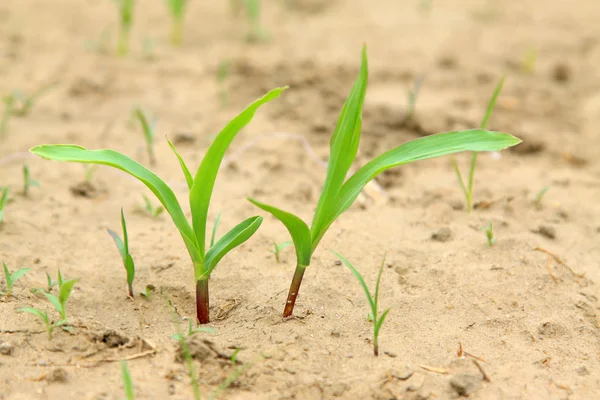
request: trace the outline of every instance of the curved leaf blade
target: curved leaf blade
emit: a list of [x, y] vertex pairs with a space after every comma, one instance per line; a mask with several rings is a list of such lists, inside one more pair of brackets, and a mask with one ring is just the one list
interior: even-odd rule
[[192, 215], [192, 221], [193, 229], [201, 254], [205, 254], [207, 220], [209, 205], [217, 175], [226, 150], [239, 132], [243, 128], [251, 121], [257, 111], [261, 106], [278, 97], [288, 87], [282, 87], [271, 90], [261, 98], [251, 104], [236, 117], [230, 121], [222, 131], [217, 136], [209, 147], [198, 169], [194, 178], [194, 182], [190, 190], [189, 198]]
[[204, 275], [209, 276], [213, 269], [217, 266], [219, 262], [228, 252], [237, 247], [249, 239], [259, 228], [264, 218], [258, 216], [254, 216], [247, 219], [238, 224], [222, 237], [210, 248], [206, 254], [205, 263], [206, 270]]
[[260, 202], [252, 198], [248, 197], [247, 199], [252, 203], [263, 210], [271, 214], [284, 224], [291, 236], [295, 247], [298, 265], [306, 267], [309, 266], [312, 254], [312, 247], [310, 230], [305, 222], [295, 215], [272, 206]]
[[42, 292], [44, 295], [48, 300], [54, 307], [57, 311], [58, 312], [62, 315], [62, 306], [58, 298], [54, 295], [50, 293]]
[[127, 276], [127, 282], [129, 287], [131, 288], [135, 277], [135, 267], [134, 262], [132, 256], [128, 253], [125, 258], [124, 261], [124, 266], [126, 270]]
[[124, 243], [123, 242], [116, 232], [112, 231], [112, 230], [107, 228], [108, 233], [112, 238], [117, 247], [122, 258], [123, 262], [125, 262], [126, 255]]
[[375, 320], [377, 319], [376, 310], [376, 305], [369, 289], [363, 277], [360, 273], [346, 258], [339, 254], [333, 251], [331, 251], [334, 255], [340, 259], [350, 270], [353, 274], [358, 280], [369, 302], [370, 307], [373, 314], [373, 319]]
[[184, 174], [188, 188], [189, 189], [191, 189], [193, 184], [193, 178], [185, 162], [174, 146], [171, 141], [167, 138], [167, 141], [170, 147], [176, 156], [180, 164], [182, 170]]
[[43, 321], [47, 323], [49, 323], [49, 319], [47, 313], [37, 309], [29, 307], [24, 307], [26, 308], [21, 308], [16, 311], [20, 313], [23, 312], [28, 313], [38, 317], [39, 318]]

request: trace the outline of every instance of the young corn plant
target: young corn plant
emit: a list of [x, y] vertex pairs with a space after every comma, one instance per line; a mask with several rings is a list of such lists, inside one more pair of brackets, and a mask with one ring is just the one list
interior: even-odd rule
[[405, 118], [406, 121], [410, 121], [414, 116], [414, 114], [419, 93], [424, 80], [424, 74], [420, 74], [415, 80], [413, 88], [408, 90], [408, 103], [407, 110]]
[[144, 205], [143, 210], [149, 215], [156, 219], [159, 215], [163, 213], [164, 209], [165, 208], [161, 205], [154, 206], [151, 201], [146, 195], [142, 195], [144, 200]]
[[23, 194], [26, 198], [28, 196], [30, 187], [38, 187], [40, 186], [39, 182], [30, 178], [30, 172], [28, 167], [25, 163], [25, 165], [23, 165], [23, 181], [24, 179], [23, 188]]
[[187, 3], [187, 0], [165, 0], [171, 14], [172, 22], [171, 26], [170, 41], [172, 45], [178, 46], [182, 44], [183, 38], [184, 27], [183, 22], [184, 14]]
[[118, 8], [119, 24], [119, 29], [116, 54], [123, 56], [127, 55], [129, 51], [130, 33], [133, 22], [134, 0], [114, 0]]
[[248, 198], [253, 204], [270, 213], [282, 222], [289, 232], [296, 250], [297, 264], [284, 308], [283, 317], [291, 317], [305, 271], [310, 264], [313, 255], [324, 235], [336, 219], [351, 206], [365, 185], [382, 172], [390, 168], [412, 162], [446, 155], [463, 151], [497, 151], [518, 144], [520, 140], [508, 134], [480, 129], [442, 133], [420, 138], [406, 143], [384, 153], [368, 162], [348, 179], [346, 177], [356, 157], [360, 139], [361, 121], [361, 114], [367, 86], [368, 73], [366, 49], [364, 47], [359, 75], [343, 107], [336, 127], [330, 141], [330, 154], [326, 177], [314, 214], [311, 227], [295, 215], [254, 199]]
[[12, 290], [15, 282], [24, 276], [31, 268], [23, 268], [18, 270], [11, 274], [5, 262], [3, 260], [3, 267], [6, 285], [6, 292], [0, 291], [0, 295], [1, 294], [8, 296], [12, 296]]
[[549, 189], [550, 187], [548, 186], [544, 186], [536, 195], [534, 201], [534, 203], [537, 209], [542, 209], [542, 201], [546, 193]]
[[121, 209], [121, 222], [123, 233], [123, 240], [119, 237], [117, 233], [109, 229], [107, 231], [114, 241], [117, 247], [122, 258], [123, 264], [127, 274], [127, 278], [128, 292], [129, 297], [134, 298], [133, 289], [133, 283], [135, 275], [135, 266], [134, 261], [129, 251], [129, 243], [126, 222], [124, 214], [123, 209]]
[[[472, 211], [473, 191], [473, 187], [476, 164], [478, 153], [477, 151], [473, 151], [471, 158], [470, 166], [467, 185], [462, 176], [456, 160], [453, 156], [452, 161], [453, 167], [466, 200], [466, 206], [468, 214]], [[504, 77], [502, 77], [496, 87], [490, 100], [482, 121], [480, 127], [482, 130], [486, 129], [488, 122], [504, 83]]]
[[249, 30], [246, 36], [246, 40], [249, 42], [259, 42], [267, 40], [269, 36], [267, 32], [263, 27], [260, 22], [261, 16], [261, 0], [245, 0], [246, 5], [246, 9], [248, 20], [249, 26]]
[[219, 262], [229, 252], [249, 239], [259, 227], [262, 222], [262, 217], [258, 216], [251, 217], [238, 224], [211, 246], [206, 247], [208, 210], [217, 174], [225, 153], [229, 146], [241, 129], [247, 125], [261, 106], [278, 97], [285, 88], [278, 88], [269, 92], [264, 96], [250, 105], [226, 125], [211, 143], [194, 177], [190, 172], [186, 164], [173, 145], [169, 143], [180, 164], [189, 189], [189, 203], [193, 222], [189, 223], [172, 189], [161, 179], [137, 162], [122, 154], [111, 150], [88, 150], [82, 147], [73, 145], [41, 145], [30, 149], [32, 153], [47, 159], [72, 162], [103, 164], [119, 169], [138, 179], [150, 189], [170, 215], [186, 246], [193, 265], [196, 288], [196, 303], [197, 319], [201, 324], [209, 323], [209, 277]]
[[0, 224], [2, 224], [4, 217], [4, 210], [5, 206], [8, 201], [8, 197], [9, 189], [7, 186], [0, 191]]
[[379, 332], [391, 308], [387, 308], [380, 316], [378, 306], [380, 282], [383, 269], [385, 262], [385, 258], [382, 262], [377, 277], [375, 291], [372, 295], [363, 277], [357, 269], [345, 258], [337, 253], [333, 252], [350, 270], [358, 280], [368, 300], [371, 312], [370, 316], [372, 317], [373, 327], [373, 349], [375, 357], [379, 355]]
[[275, 255], [276, 262], [279, 263], [281, 262], [280, 258], [280, 254], [284, 249], [293, 244], [293, 242], [291, 241], [286, 241], [279, 244], [275, 241], [273, 241], [273, 250], [268, 250], [271, 252]]
[[121, 360], [121, 372], [124, 392], [127, 400], [134, 400], [135, 397], [134, 394], [133, 380], [132, 380], [128, 365], [126, 360]]
[[490, 221], [487, 227], [482, 228], [485, 234], [487, 241], [489, 247], [490, 245], [490, 247], [494, 245], [496, 241], [493, 230], [493, 225], [491, 221]]
[[154, 152], [154, 135], [155, 135], [153, 126], [149, 122], [146, 114], [139, 108], [135, 108], [134, 113], [135, 117], [137, 118], [141, 125], [146, 143], [146, 151], [148, 155], [149, 161], [151, 166], [156, 166], [156, 160]]
[[50, 84], [47, 84], [39, 88], [29, 95], [26, 94], [20, 90], [14, 90], [9, 95], [5, 96], [3, 100], [5, 104], [5, 107], [3, 115], [0, 121], [0, 139], [6, 135], [8, 128], [8, 123], [11, 116], [22, 117], [28, 116], [31, 112], [37, 100], [55, 86], [54, 82]]
[[47, 332], [48, 340], [52, 340], [52, 335], [54, 328], [64, 325], [67, 322], [62, 320], [60, 321], [50, 321], [47, 311], [42, 311], [38, 309], [29, 307], [24, 307], [26, 308], [21, 308], [16, 311], [20, 313], [24, 312], [31, 314], [37, 317], [41, 320], [45, 327]]

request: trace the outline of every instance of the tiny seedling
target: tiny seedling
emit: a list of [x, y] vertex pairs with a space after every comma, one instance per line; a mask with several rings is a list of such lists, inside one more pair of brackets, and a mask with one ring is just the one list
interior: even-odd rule
[[58, 274], [58, 278], [59, 294], [58, 296], [48, 293], [43, 292], [44, 295], [50, 302], [59, 313], [64, 324], [67, 324], [68, 319], [67, 316], [67, 310], [66, 306], [73, 289], [74, 285], [79, 281], [75, 279], [73, 280], [68, 280], [64, 281], [61, 274], [59, 269]]
[[236, 347], [230, 357], [231, 363], [233, 365], [235, 365], [237, 362], [237, 357], [238, 353], [242, 350], [242, 348]]
[[537, 58], [538, 54], [538, 50], [534, 47], [529, 47], [526, 51], [523, 58], [522, 65], [522, 72], [529, 74], [533, 74], [535, 71]]
[[149, 284], [145, 286], [144, 292], [140, 292], [140, 295], [144, 297], [146, 300], [150, 300], [151, 295], [156, 289], [155, 285]]
[[124, 392], [127, 400], [134, 400], [134, 392], [133, 383], [126, 359], [121, 361], [121, 370], [123, 385]]
[[220, 102], [222, 107], [226, 107], [229, 102], [229, 98], [225, 83], [229, 75], [230, 71], [230, 66], [231, 62], [228, 60], [224, 60], [219, 63], [217, 70], [217, 80], [219, 87], [219, 92]]
[[32, 153], [44, 158], [61, 161], [100, 164], [107, 165], [121, 170], [138, 179], [150, 189], [169, 213], [186, 246], [193, 265], [196, 285], [196, 299], [197, 319], [201, 324], [209, 323], [209, 281], [210, 275], [224, 256], [250, 238], [262, 223], [262, 217], [258, 216], [251, 217], [238, 224], [207, 249], [207, 222], [209, 205], [218, 171], [226, 151], [241, 129], [247, 125], [261, 106], [278, 97], [286, 88], [276, 88], [250, 105], [229, 123], [215, 138], [207, 150], [195, 176], [192, 175], [183, 159], [172, 144], [168, 142], [179, 162], [186, 180], [189, 191], [189, 199], [192, 221], [190, 225], [172, 189], [160, 178], [140, 164], [125, 155], [112, 150], [88, 150], [82, 147], [73, 145], [41, 145], [30, 149]]
[[46, 271], [47, 281], [47, 285], [46, 290], [47, 292], [51, 292], [52, 288], [55, 286], [57, 286], [59, 282], [57, 281], [52, 281], [52, 279], [49, 273], [47, 272]]
[[4, 209], [8, 199], [9, 188], [5, 186], [0, 193], [0, 225], [3, 221], [4, 217]]
[[494, 245], [496, 241], [493, 230], [493, 225], [491, 221], [490, 221], [487, 227], [482, 228], [482, 229], [485, 233], [487, 241], [487, 242], [490, 247]]
[[539, 191], [535, 197], [535, 198], [534, 202], [537, 209], [541, 209], [542, 207], [542, 201], [546, 193], [549, 189], [550, 188], [549, 186], [545, 186]]
[[6, 135], [8, 127], [8, 123], [11, 116], [22, 117], [28, 116], [32, 110], [37, 100], [56, 85], [53, 83], [42, 86], [30, 95], [28, 95], [19, 90], [14, 90], [8, 95], [4, 96], [3, 101], [5, 104], [4, 112], [0, 121], [0, 139]]
[[391, 308], [386, 309], [379, 317], [378, 309], [379, 291], [381, 277], [385, 262], [385, 258], [382, 262], [377, 277], [375, 291], [372, 295], [363, 277], [357, 269], [346, 259], [342, 256], [334, 252], [333, 252], [351, 271], [358, 280], [365, 293], [369, 303], [371, 312], [370, 314], [373, 325], [373, 345], [374, 355], [378, 357], [379, 351], [379, 346], [378, 342], [379, 334], [381, 328]]
[[266, 30], [262, 26], [260, 21], [261, 17], [261, 0], [245, 0], [246, 9], [248, 20], [249, 26], [249, 30], [246, 36], [246, 40], [249, 42], [257, 42], [266, 41], [269, 36]]
[[156, 159], [154, 153], [154, 129], [153, 124], [149, 123], [147, 115], [144, 111], [139, 108], [135, 108], [134, 113], [135, 118], [137, 118], [141, 125], [146, 143], [146, 149], [148, 156], [151, 167], [156, 165]]
[[310, 264], [313, 255], [324, 235], [337, 218], [351, 206], [366, 185], [374, 178], [382, 172], [393, 167], [416, 161], [438, 157], [463, 151], [497, 151], [520, 143], [519, 139], [504, 133], [487, 131], [482, 129], [449, 132], [423, 137], [406, 143], [384, 153], [368, 162], [350, 177], [345, 179], [357, 155], [362, 121], [361, 116], [368, 79], [368, 72], [366, 48], [363, 48], [361, 68], [357, 79], [343, 107], [337, 124], [330, 141], [330, 154], [326, 177], [314, 214], [311, 227], [298, 217], [290, 213], [248, 197], [248, 200], [260, 208], [270, 213], [282, 222], [289, 232], [296, 250], [297, 264], [283, 312], [284, 317], [291, 317], [305, 271]]
[[18, 270], [11, 274], [5, 262], [3, 260], [3, 267], [6, 285], [6, 292], [0, 292], [0, 294], [4, 294], [7, 296], [11, 296], [14, 283], [26, 274], [31, 268], [23, 268]]
[[130, 33], [133, 22], [134, 0], [114, 0], [118, 8], [119, 24], [119, 30], [117, 46], [117, 55], [127, 55], [129, 51]]
[[127, 274], [128, 295], [132, 298], [134, 297], [133, 290], [133, 283], [135, 275], [135, 267], [133, 259], [129, 251], [129, 243], [126, 222], [124, 215], [123, 209], [121, 209], [121, 222], [123, 233], [123, 241], [114, 231], [107, 229], [108, 233], [113, 239], [117, 247], [122, 258], [123, 264]]
[[[452, 159], [453, 167], [466, 200], [466, 204], [467, 212], [470, 213], [472, 209], [474, 177], [478, 152], [474, 150], [472, 153], [468, 178], [468, 185], [466, 184], [460, 172], [457, 161], [454, 157]], [[503, 87], [504, 81], [504, 77], [502, 77], [496, 87], [489, 102], [483, 119], [479, 128], [482, 130], [486, 129], [489, 119], [494, 108], [498, 97]]]
[[187, 0], [165, 0], [171, 14], [172, 22], [171, 28], [170, 39], [171, 44], [178, 46], [182, 43], [183, 39], [183, 21], [185, 9], [187, 4]]
[[194, 327], [192, 320], [188, 320], [188, 328], [187, 332], [182, 332], [172, 335], [172, 339], [179, 341], [186, 340], [190, 337], [197, 333], [216, 333], [215, 329], [208, 327]]
[[286, 241], [279, 244], [275, 241], [273, 241], [274, 250], [268, 250], [271, 252], [275, 255], [276, 262], [280, 264], [280, 254], [282, 250], [283, 250], [294, 243], [291, 241]]
[[144, 200], [144, 206], [143, 208], [147, 214], [148, 214], [154, 218], [158, 218], [159, 215], [164, 211], [164, 207], [161, 205], [154, 206], [151, 201], [146, 195], [142, 195]]
[[23, 177], [24, 181], [23, 190], [23, 194], [24, 196], [28, 196], [30, 187], [35, 186], [33, 187], [38, 187], [40, 186], [39, 182], [30, 178], [30, 172], [28, 167], [25, 163], [25, 165], [23, 165]]
[[63, 320], [56, 322], [50, 320], [47, 311], [42, 311], [38, 309], [34, 308], [27, 307], [23, 308], [17, 310], [17, 312], [23, 312], [31, 314], [39, 318], [43, 323], [47, 331], [48, 340], [52, 340], [52, 333], [55, 328], [63, 325], [67, 322]]
[[406, 114], [405, 119], [408, 121], [412, 120], [415, 111], [417, 99], [422, 85], [424, 80], [424, 74], [420, 74], [415, 80], [413, 88], [408, 90], [408, 105]]

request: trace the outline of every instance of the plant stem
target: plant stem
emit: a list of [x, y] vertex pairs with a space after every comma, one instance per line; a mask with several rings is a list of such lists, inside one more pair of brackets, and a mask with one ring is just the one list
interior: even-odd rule
[[201, 279], [197, 281], [196, 294], [196, 299], [197, 319], [200, 324], [205, 324], [210, 322], [209, 313], [209, 286], [208, 279]]
[[306, 267], [302, 265], [297, 265], [290, 288], [284, 310], [283, 316], [284, 318], [292, 316], [293, 311], [294, 307], [301, 284], [302, 280]]
[[128, 287], [129, 295], [132, 299], [134, 298], [133, 289], [132, 283], [128, 284]]
[[467, 197], [467, 209], [469, 213], [471, 212], [472, 208], [472, 204], [473, 186], [474, 176], [476, 165], [477, 157], [478, 153], [473, 151], [472, 155], [470, 167], [468, 184]]
[[[379, 355], [378, 336], [377, 335], [374, 335], [373, 345], [374, 355], [377, 356]], [[374, 323], [375, 325], [375, 320]]]

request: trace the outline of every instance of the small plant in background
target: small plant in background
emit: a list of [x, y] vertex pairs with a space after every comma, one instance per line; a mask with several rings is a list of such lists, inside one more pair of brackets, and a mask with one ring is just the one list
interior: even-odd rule
[[362, 121], [361, 116], [367, 86], [368, 74], [366, 48], [363, 48], [360, 72], [343, 107], [337, 124], [330, 141], [330, 154], [326, 177], [314, 214], [311, 227], [295, 215], [251, 198], [247, 199], [260, 208], [270, 213], [282, 222], [290, 234], [296, 250], [297, 264], [283, 312], [284, 317], [291, 317], [305, 271], [310, 264], [313, 255], [324, 235], [337, 218], [351, 206], [366, 185], [383, 171], [399, 165], [465, 151], [496, 151], [518, 144], [520, 140], [508, 134], [483, 130], [471, 130], [450, 132], [427, 136], [406, 143], [384, 153], [368, 162], [350, 177], [346, 178], [357, 155]]
[[334, 252], [333, 252], [350, 270], [358, 280], [365, 293], [369, 303], [371, 312], [370, 316], [373, 323], [373, 347], [374, 355], [378, 357], [379, 351], [379, 344], [378, 339], [380, 330], [391, 308], [385, 309], [380, 316], [378, 312], [378, 304], [380, 283], [381, 277], [385, 262], [384, 258], [379, 269], [376, 282], [375, 291], [372, 295], [363, 277], [357, 269], [346, 259], [342, 256]]
[[8, 199], [9, 188], [8, 187], [4, 187], [0, 192], [0, 224], [2, 224], [4, 217], [4, 209]]
[[[457, 161], [454, 157], [452, 159], [453, 167], [466, 200], [466, 207], [469, 214], [472, 210], [474, 177], [478, 152], [474, 151], [472, 154], [467, 185], [460, 172]], [[480, 129], [486, 129], [488, 122], [504, 83], [504, 77], [502, 77], [496, 87], [491, 98], [480, 126]]]
[[158, 218], [159, 215], [163, 213], [164, 209], [165, 208], [161, 205], [154, 206], [151, 201], [146, 195], [142, 195], [144, 200], [144, 204], [143, 209], [146, 213], [154, 218]]
[[111, 38], [111, 27], [106, 27], [101, 33], [97, 40], [86, 40], [85, 45], [86, 49], [89, 51], [95, 52], [99, 54], [108, 54], [110, 45], [109, 45]]
[[146, 300], [150, 300], [151, 295], [156, 289], [155, 285], [149, 284], [144, 288], [144, 292], [140, 292], [140, 295], [146, 299]]
[[98, 167], [97, 165], [93, 165], [83, 164], [84, 170], [84, 177], [85, 181], [90, 182], [91, 182]]
[[134, 113], [135, 118], [140, 122], [146, 143], [146, 151], [148, 155], [149, 161], [151, 166], [156, 166], [156, 159], [154, 153], [154, 134], [155, 136], [153, 125], [149, 123], [147, 116], [140, 108], [135, 108]]
[[23, 189], [23, 195], [27, 197], [28, 196], [30, 187], [35, 186], [33, 187], [38, 187], [40, 186], [39, 182], [30, 178], [30, 172], [28, 167], [25, 163], [25, 165], [23, 165], [23, 178], [24, 182]]
[[526, 51], [524, 55], [521, 68], [524, 73], [529, 74], [533, 74], [535, 71], [538, 54], [538, 50], [534, 47], [529, 47]]
[[54, 328], [64, 325], [67, 322], [63, 320], [56, 322], [50, 320], [47, 311], [42, 311], [36, 308], [24, 307], [26, 308], [21, 308], [16, 311], [22, 313], [23, 312], [31, 314], [39, 318], [42, 322], [47, 330], [48, 340], [52, 340], [52, 335]]
[[117, 49], [116, 51], [118, 55], [127, 55], [129, 51], [130, 33], [133, 22], [134, 4], [134, 0], [114, 0], [118, 8], [119, 24], [119, 29], [117, 45]]
[[133, 383], [129, 369], [126, 360], [121, 360], [121, 372], [124, 392], [127, 400], [134, 400], [134, 392]]
[[11, 296], [14, 283], [24, 276], [31, 268], [23, 268], [18, 270], [11, 274], [5, 262], [3, 260], [3, 267], [6, 285], [6, 292], [0, 292], [2, 294], [7, 296]]
[[291, 241], [286, 241], [279, 244], [275, 241], [271, 242], [273, 243], [274, 249], [268, 251], [272, 252], [275, 256], [276, 262], [280, 264], [280, 254], [282, 250], [283, 250], [294, 243]]
[[179, 341], [186, 340], [192, 336], [197, 333], [216, 333], [215, 329], [208, 327], [194, 327], [192, 320], [188, 320], [188, 328], [186, 332], [180, 332], [172, 335], [172, 339]]
[[228, 60], [224, 60], [219, 63], [217, 70], [217, 80], [219, 87], [219, 93], [220, 103], [222, 107], [226, 107], [229, 103], [229, 98], [227, 90], [225, 83], [229, 75], [231, 62]]
[[127, 274], [128, 295], [132, 298], [134, 297], [133, 288], [133, 283], [135, 275], [135, 267], [133, 259], [129, 252], [129, 243], [126, 222], [124, 215], [123, 209], [121, 209], [121, 222], [123, 233], [123, 241], [114, 231], [107, 229], [108, 233], [113, 239], [117, 247], [122, 258], [123, 264]]
[[487, 241], [487, 242], [490, 247], [494, 245], [496, 241], [493, 230], [493, 225], [491, 221], [490, 221], [487, 227], [482, 228], [482, 229], [485, 233]]
[[107, 165], [121, 170], [138, 179], [150, 189], [169, 213], [185, 244], [193, 264], [196, 287], [196, 301], [197, 319], [201, 324], [209, 323], [209, 279], [212, 272], [224, 256], [250, 238], [262, 224], [262, 217], [256, 216], [248, 218], [234, 227], [207, 249], [207, 228], [208, 210], [218, 171], [226, 151], [241, 129], [247, 125], [261, 106], [278, 97], [286, 88], [276, 88], [251, 104], [229, 123], [216, 137], [208, 148], [194, 178], [183, 159], [169, 140], [168, 142], [179, 162], [188, 186], [192, 224], [189, 223], [172, 189], [160, 178], [140, 164], [128, 157], [112, 150], [88, 150], [82, 147], [73, 145], [41, 145], [30, 149], [32, 153], [44, 158], [53, 160]]
[[28, 95], [19, 90], [15, 90], [3, 98], [3, 102], [5, 103], [5, 107], [4, 112], [0, 121], [0, 139], [6, 135], [8, 128], [8, 123], [11, 116], [24, 117], [28, 116], [31, 112], [37, 100], [43, 95], [55, 87], [54, 83], [43, 86], [36, 90], [30, 95]]
[[259, 42], [268, 40], [269, 36], [266, 30], [262, 26], [260, 21], [261, 17], [261, 0], [245, 0], [246, 10], [248, 19], [249, 27], [249, 31], [246, 36], [246, 40], [249, 42]]
[[51, 292], [51, 291], [53, 287], [58, 285], [60, 283], [57, 281], [52, 281], [52, 279], [49, 273], [47, 272], [46, 271], [47, 281], [47, 285], [46, 290], [48, 293]]
[[542, 201], [546, 193], [549, 189], [550, 187], [548, 186], [544, 186], [536, 195], [534, 201], [535, 207], [538, 209], [542, 209]]
[[412, 120], [415, 111], [417, 99], [422, 85], [424, 80], [424, 74], [420, 74], [415, 80], [413, 88], [408, 90], [408, 103], [406, 115], [404, 120], [408, 121]]
[[187, 3], [187, 0], [165, 0], [171, 14], [172, 21], [170, 37], [170, 43], [177, 46], [182, 44], [183, 39], [184, 26], [183, 22], [184, 14]]

